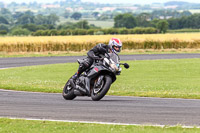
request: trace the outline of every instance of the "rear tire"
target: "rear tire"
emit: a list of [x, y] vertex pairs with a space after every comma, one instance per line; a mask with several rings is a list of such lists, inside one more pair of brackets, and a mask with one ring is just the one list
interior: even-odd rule
[[[74, 88], [72, 88], [72, 86], [70, 84], [69, 79], [68, 81], [65, 85], [63, 89], [63, 91], [62, 95], [65, 100], [72, 100], [77, 96], [75, 95], [74, 94]], [[70, 88], [72, 89], [68, 90], [70, 86]]]
[[105, 96], [109, 89], [112, 83], [112, 78], [110, 76], [106, 75], [105, 76], [103, 80], [105, 81], [102, 89], [99, 93], [95, 94], [94, 91], [94, 89], [92, 89], [91, 97], [93, 101], [99, 101], [100, 100]]

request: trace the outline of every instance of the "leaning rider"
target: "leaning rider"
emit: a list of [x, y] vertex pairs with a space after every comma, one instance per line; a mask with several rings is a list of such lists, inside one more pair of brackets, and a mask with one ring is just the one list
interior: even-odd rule
[[118, 54], [121, 50], [122, 46], [122, 42], [119, 40], [121, 39], [113, 38], [109, 41], [109, 44], [108, 45], [104, 44], [99, 44], [92, 48], [87, 54], [88, 55], [87, 58], [84, 59], [84, 62], [80, 63], [78, 70], [72, 77], [72, 81], [71, 84], [72, 82], [75, 86], [75, 82], [76, 80], [81, 74], [81, 73], [88, 69], [93, 64], [94, 60], [99, 59], [100, 59], [99, 55], [101, 54], [105, 55], [105, 53], [114, 53], [118, 55]]

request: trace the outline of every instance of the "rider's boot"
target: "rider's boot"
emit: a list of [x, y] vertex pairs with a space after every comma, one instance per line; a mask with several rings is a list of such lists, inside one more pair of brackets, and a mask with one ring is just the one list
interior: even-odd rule
[[73, 86], [76, 86], [75, 81], [76, 83], [76, 79], [80, 76], [82, 72], [86, 70], [86, 69], [81, 63], [78, 70], [71, 78], [70, 81], [71, 85], [72, 83], [73, 88], [77, 88]]
[[72, 77], [73, 80], [76, 80], [78, 77], [78, 72], [76, 72]]
[[79, 71], [75, 73], [70, 80], [70, 82], [73, 88], [77, 88], [75, 89], [79, 90], [85, 94], [87, 94], [87, 95], [91, 92], [87, 93], [89, 92], [87, 91], [81, 87], [76, 85], [76, 81], [77, 79], [81, 74], [83, 72], [88, 68], [90, 67], [90, 65], [86, 63], [87, 64], [83, 63], [81, 64], [80, 65], [78, 70]]

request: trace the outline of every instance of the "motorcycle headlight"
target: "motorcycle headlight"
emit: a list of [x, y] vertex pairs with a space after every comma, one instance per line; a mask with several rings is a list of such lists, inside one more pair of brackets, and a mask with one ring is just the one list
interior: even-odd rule
[[113, 70], [118, 71], [119, 69], [116, 64], [110, 64], [110, 66]]

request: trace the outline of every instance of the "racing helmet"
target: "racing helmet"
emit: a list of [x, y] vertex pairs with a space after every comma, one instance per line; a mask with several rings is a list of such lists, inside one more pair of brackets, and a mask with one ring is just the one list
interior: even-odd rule
[[109, 45], [111, 50], [115, 53], [117, 54], [120, 53], [122, 46], [122, 42], [119, 40], [121, 39], [113, 38], [109, 41], [109, 44], [107, 45]]

